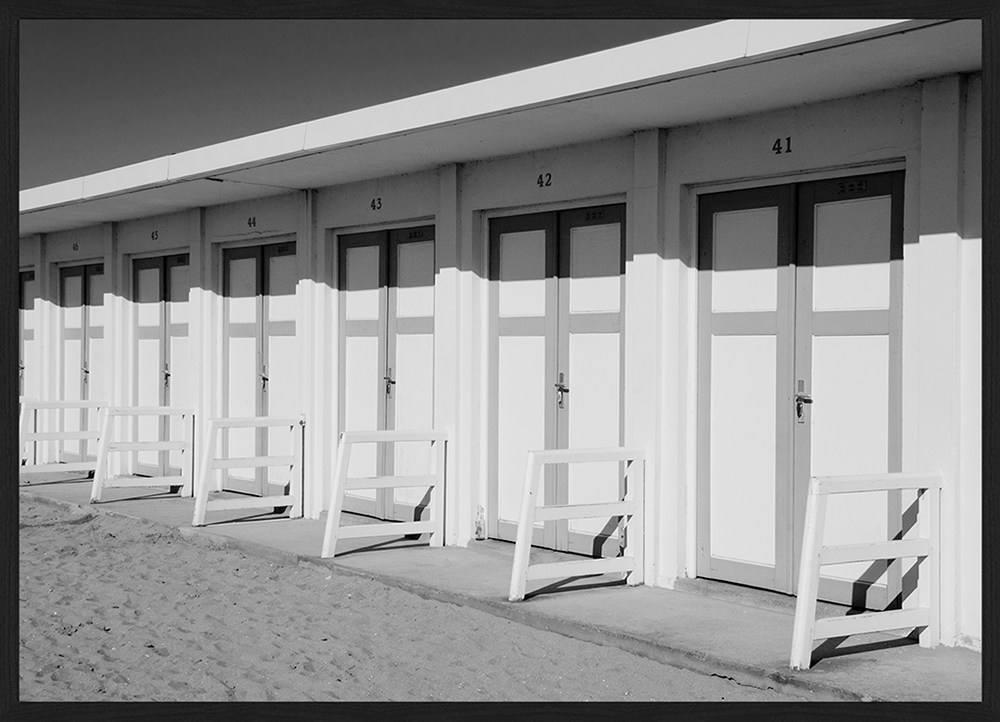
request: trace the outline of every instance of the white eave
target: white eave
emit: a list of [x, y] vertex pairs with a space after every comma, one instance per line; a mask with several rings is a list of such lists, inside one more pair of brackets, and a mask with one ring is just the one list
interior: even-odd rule
[[393, 175], [622, 135], [646, 128], [680, 126], [900, 86], [925, 78], [981, 70], [981, 23], [977, 20], [731, 20], [510, 74], [353, 111], [19, 192], [21, 236], [148, 216]]

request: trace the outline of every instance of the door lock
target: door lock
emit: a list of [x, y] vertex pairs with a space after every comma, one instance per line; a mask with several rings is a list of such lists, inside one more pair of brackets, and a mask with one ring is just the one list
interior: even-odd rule
[[386, 383], [386, 395], [391, 397], [392, 391], [392, 386], [396, 384], [396, 381], [392, 377], [392, 368], [390, 367], [387, 374], [383, 378]]
[[559, 377], [557, 382], [554, 385], [557, 391], [557, 404], [558, 408], [565, 408], [565, 395], [569, 393], [570, 389], [564, 384], [565, 377], [564, 373], [559, 373]]
[[795, 396], [796, 412], [796, 416], [800, 423], [803, 419], [804, 404], [812, 404], [813, 400], [810, 396], [803, 394], [799, 394]]

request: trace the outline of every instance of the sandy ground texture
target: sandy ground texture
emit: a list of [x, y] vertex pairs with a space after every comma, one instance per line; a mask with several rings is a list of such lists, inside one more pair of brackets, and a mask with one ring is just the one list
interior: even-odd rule
[[111, 700], [191, 701], [259, 700], [526, 701], [607, 700], [783, 700], [781, 695], [674, 668], [618, 650], [533, 629], [471, 609], [425, 599], [381, 583], [306, 564], [284, 566], [181, 536], [177, 530], [130, 518], [70, 510], [22, 499], [20, 503], [20, 698], [24, 701]]

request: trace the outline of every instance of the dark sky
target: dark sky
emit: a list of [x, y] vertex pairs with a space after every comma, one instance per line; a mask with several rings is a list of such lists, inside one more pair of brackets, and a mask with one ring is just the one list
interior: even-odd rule
[[427, 92], [704, 25], [711, 20], [490, 20], [20, 20], [19, 39], [20, 189], [34, 187], [420, 93]]

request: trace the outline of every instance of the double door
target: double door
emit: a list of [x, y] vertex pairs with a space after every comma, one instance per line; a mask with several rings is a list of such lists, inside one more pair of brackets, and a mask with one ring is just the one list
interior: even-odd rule
[[[194, 405], [194, 379], [189, 366], [189, 311], [190, 273], [189, 254], [174, 254], [160, 257], [136, 259], [133, 264], [133, 296], [135, 308], [135, 376], [133, 392], [136, 405], [142, 407], [168, 406], [185, 407]], [[152, 476], [162, 476], [180, 473], [181, 451], [137, 451], [134, 463], [136, 473]], [[134, 418], [136, 438], [144, 440], [179, 440], [183, 438], [182, 420], [178, 417], [143, 417]]]
[[[434, 294], [435, 265], [434, 226], [412, 227], [339, 236], [338, 282], [340, 317], [340, 428], [346, 431], [394, 430], [431, 430], [434, 423]], [[388, 444], [363, 444], [353, 447], [348, 476], [355, 477], [398, 475], [425, 475], [431, 472], [431, 458], [428, 443], [403, 442]], [[405, 488], [352, 492], [346, 495], [343, 509], [384, 519], [416, 520], [424, 516], [429, 502], [425, 489]]]
[[[793, 594], [797, 580], [809, 476], [879, 473], [901, 471], [902, 171], [704, 195], [699, 198], [698, 575]], [[838, 496], [829, 500], [825, 545], [891, 540], [901, 529], [901, 495], [883, 493]], [[898, 602], [900, 583], [898, 563], [875, 562], [824, 567], [819, 595], [826, 600], [879, 609]]]
[[35, 303], [39, 292], [34, 269], [19, 272], [19, 395], [38, 399], [39, 391], [39, 370], [38, 343], [35, 336], [36, 319]]
[[[515, 540], [528, 450], [622, 446], [623, 425], [624, 204], [611, 205], [491, 219], [489, 229], [490, 327], [490, 495], [488, 531], [495, 538]], [[546, 466], [540, 501], [546, 505], [615, 502], [621, 493], [623, 468], [618, 462]], [[616, 520], [580, 519], [537, 524], [532, 536], [533, 545], [597, 556], [617, 556], [619, 534]]]
[[[269, 417], [295, 417], [299, 415], [299, 356], [296, 339], [297, 293], [298, 272], [295, 241], [289, 240], [263, 245], [223, 250], [224, 339], [223, 364], [223, 416], [230, 418]], [[223, 453], [228, 457], [244, 458], [267, 455], [288, 455], [293, 453], [287, 428], [229, 428], [222, 432]], [[223, 489], [256, 495], [280, 494], [289, 482], [289, 469], [283, 466], [223, 470]]]
[[[105, 352], [104, 296], [109, 287], [103, 263], [60, 268], [61, 352], [61, 399], [65, 401], [109, 401], [109, 387], [104, 360]], [[96, 446], [87, 440], [67, 440], [59, 442], [59, 459], [68, 463], [96, 459]], [[64, 412], [62, 430], [69, 431], [93, 430], [89, 425], [97, 422], [87, 410]]]

